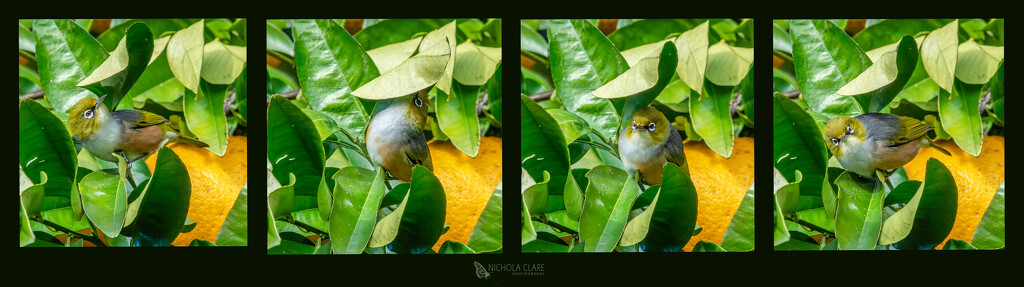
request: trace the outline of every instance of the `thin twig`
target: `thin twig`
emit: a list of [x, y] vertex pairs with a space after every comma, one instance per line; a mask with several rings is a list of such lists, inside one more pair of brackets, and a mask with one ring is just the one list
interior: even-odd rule
[[730, 103], [730, 113], [731, 117], [736, 117], [738, 112], [738, 110], [737, 112], [739, 106], [742, 102], [742, 98], [743, 96], [742, 91], [740, 91], [735, 99], [733, 99]]
[[551, 97], [554, 92], [554, 90], [547, 90], [549, 91], [542, 92], [538, 94], [530, 95], [529, 97], [536, 102], [547, 100]]
[[329, 238], [329, 233], [322, 231], [317, 228], [296, 220], [290, 216], [289, 216], [285, 218], [285, 221], [294, 225], [306, 231], [310, 231], [318, 234], [320, 237]]
[[830, 237], [835, 237], [835, 233], [827, 230], [823, 228], [806, 221], [794, 217], [790, 217], [789, 220], [793, 221], [801, 225], [802, 226], [817, 232], [828, 235]]
[[532, 220], [535, 221], [546, 224], [554, 229], [559, 232], [563, 232], [567, 233], [571, 235], [575, 238], [579, 236], [579, 233], [573, 230], [572, 229], [551, 221], [544, 219], [543, 220], [539, 218], [533, 216]]
[[42, 90], [37, 90], [39, 91], [35, 91], [20, 95], [20, 99], [27, 99], [25, 98], [32, 99], [36, 99], [43, 98], [44, 96], [44, 91]]
[[70, 234], [88, 241], [99, 247], [107, 247], [97, 235], [97, 234], [90, 235], [86, 235], [66, 228], [57, 224], [41, 218], [30, 218], [32, 220], [45, 225], [58, 231], [65, 233]]
[[796, 99], [800, 97], [801, 93], [801, 91], [799, 90], [794, 90], [780, 93], [787, 97], [791, 99]]
[[235, 91], [231, 91], [230, 96], [226, 98], [224, 103], [224, 107], [223, 107], [225, 115], [231, 115], [232, 106], [233, 106], [236, 100], [236, 95]]
[[279, 95], [287, 99], [295, 99], [297, 96], [301, 91], [301, 89], [297, 90], [286, 92]]
[[985, 106], [987, 106], [991, 100], [991, 89], [989, 89], [985, 94], [983, 98], [979, 101], [979, 103], [978, 107], [979, 111], [986, 111]]
[[488, 101], [488, 94], [486, 90], [485, 90], [482, 97], [477, 101], [476, 106], [476, 111], [477, 117], [481, 117], [484, 116], [483, 108], [484, 104]]

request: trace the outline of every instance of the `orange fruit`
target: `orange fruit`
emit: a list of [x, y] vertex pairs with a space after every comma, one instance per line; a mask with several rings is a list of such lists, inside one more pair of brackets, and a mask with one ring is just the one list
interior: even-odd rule
[[433, 251], [438, 251], [440, 247], [445, 241], [449, 240], [467, 243], [470, 236], [483, 210], [490, 198], [494, 190], [502, 179], [501, 169], [502, 163], [502, 139], [495, 137], [482, 137], [476, 159], [469, 157], [456, 148], [450, 141], [432, 141], [428, 143], [432, 159], [435, 175], [439, 180], [446, 193], [446, 217], [445, 224], [451, 228], [442, 235], [433, 247]]
[[737, 137], [734, 141], [733, 153], [730, 158], [726, 159], [714, 152], [703, 142], [684, 142], [684, 149], [694, 185], [698, 195], [698, 201], [697, 224], [703, 228], [702, 232], [692, 237], [683, 250], [690, 252], [699, 241], [707, 241], [720, 244], [727, 229], [744, 196], [754, 182], [754, 139], [747, 137]]
[[955, 180], [958, 190], [958, 205], [956, 217], [953, 228], [945, 241], [935, 249], [941, 249], [945, 242], [952, 238], [971, 242], [977, 226], [987, 209], [999, 186], [1005, 179], [1005, 159], [1004, 138], [1000, 136], [985, 136], [983, 140], [983, 147], [980, 155], [976, 158], [968, 154], [961, 149], [952, 141], [941, 140], [936, 143], [951, 152], [952, 156], [945, 155], [932, 148], [922, 149], [918, 156], [904, 167], [910, 180], [923, 181], [926, 173], [926, 163], [929, 158], [935, 158], [941, 162], [949, 169]]
[[[230, 136], [228, 140], [228, 147], [223, 158], [219, 157], [206, 149], [180, 143], [170, 144], [168, 147], [175, 152], [188, 170], [192, 190], [188, 215], [197, 225], [191, 232], [181, 234], [173, 241], [172, 246], [187, 246], [194, 239], [201, 239], [215, 242], [222, 225], [242, 188], [247, 183], [247, 138], [240, 136]], [[152, 172], [157, 160], [157, 155], [146, 158], [146, 163]]]

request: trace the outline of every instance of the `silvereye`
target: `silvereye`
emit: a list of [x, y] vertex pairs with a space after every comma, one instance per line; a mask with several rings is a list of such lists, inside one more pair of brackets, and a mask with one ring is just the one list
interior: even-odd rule
[[374, 165], [380, 165], [393, 177], [408, 183], [411, 179], [412, 168], [416, 165], [421, 165], [432, 171], [433, 169], [430, 152], [427, 146], [425, 136], [422, 130], [426, 127], [428, 105], [428, 88], [411, 95], [393, 99], [390, 105], [380, 111], [372, 118], [365, 131], [365, 140], [368, 154]]
[[926, 133], [934, 128], [923, 121], [914, 118], [881, 113], [868, 113], [854, 117], [842, 116], [831, 119], [826, 125], [824, 131], [824, 138], [826, 145], [845, 169], [865, 177], [871, 178], [877, 169], [885, 172], [896, 169], [911, 161], [919, 152], [922, 147], [934, 147], [944, 154], [950, 155], [949, 152], [937, 145], [933, 145]]
[[198, 140], [184, 136], [178, 133], [170, 121], [159, 115], [149, 112], [131, 109], [124, 109], [111, 112], [103, 103], [104, 96], [98, 99], [87, 97], [82, 99], [70, 109], [68, 117], [68, 124], [71, 131], [81, 144], [95, 156], [100, 159], [117, 163], [117, 158], [111, 155], [116, 153], [124, 157], [127, 162], [131, 163], [155, 152], [169, 142], [181, 142], [200, 147], [209, 146]]
[[682, 139], [678, 131], [668, 122], [666, 117], [659, 111], [649, 106], [634, 112], [631, 123], [620, 131], [618, 138], [619, 153], [622, 162], [630, 176], [636, 176], [639, 182], [651, 185], [657, 185], [661, 184], [663, 166], [667, 161], [677, 165], [689, 175], [689, 170], [683, 148]]

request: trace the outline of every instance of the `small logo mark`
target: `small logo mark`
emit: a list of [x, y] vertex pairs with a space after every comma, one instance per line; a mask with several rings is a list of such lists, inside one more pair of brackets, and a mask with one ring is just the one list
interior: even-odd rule
[[478, 262], [474, 261], [476, 277], [484, 279], [489, 279], [490, 275], [490, 273], [485, 269], [483, 265]]

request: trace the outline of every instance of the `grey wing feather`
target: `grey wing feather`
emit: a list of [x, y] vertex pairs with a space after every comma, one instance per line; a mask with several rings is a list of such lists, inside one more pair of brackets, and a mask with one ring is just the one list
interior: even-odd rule
[[682, 139], [678, 131], [674, 127], [670, 126], [669, 136], [664, 150], [667, 161], [677, 165], [681, 168], [689, 175], [688, 163], [687, 162], [682, 143]]

